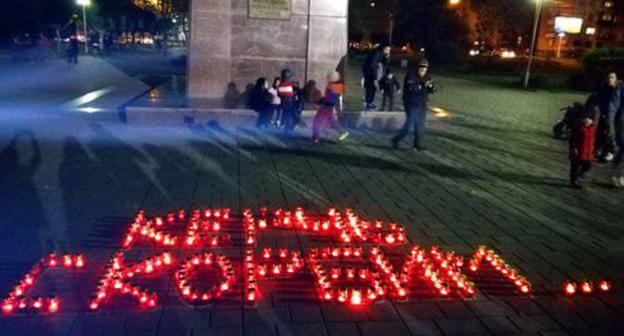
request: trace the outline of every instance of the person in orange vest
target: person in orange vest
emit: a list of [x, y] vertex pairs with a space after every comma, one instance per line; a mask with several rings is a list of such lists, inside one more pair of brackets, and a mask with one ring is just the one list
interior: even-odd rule
[[337, 132], [338, 136], [338, 141], [344, 141], [350, 134], [342, 128], [334, 115], [336, 105], [340, 103], [341, 98], [344, 93], [344, 85], [340, 80], [340, 76], [337, 72], [333, 72], [328, 75], [328, 85], [325, 94], [319, 103], [318, 109], [313, 121], [313, 135], [312, 140], [316, 143], [320, 142], [320, 136], [327, 126]]

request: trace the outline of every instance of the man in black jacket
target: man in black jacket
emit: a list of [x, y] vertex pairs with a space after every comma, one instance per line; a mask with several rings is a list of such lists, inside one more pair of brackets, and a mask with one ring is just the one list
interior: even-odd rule
[[619, 188], [624, 188], [624, 91], [624, 86], [620, 84], [617, 91], [617, 98], [619, 102], [619, 106], [614, 114], [613, 122], [614, 128], [614, 137], [617, 148], [617, 152], [613, 161], [615, 173], [612, 179], [615, 186]]
[[416, 70], [411, 70], [406, 74], [403, 90], [403, 98], [406, 115], [406, 120], [404, 126], [400, 131], [392, 140], [392, 146], [398, 149], [399, 143], [407, 136], [413, 124], [415, 133], [413, 149], [417, 151], [424, 151], [425, 149], [423, 142], [428, 101], [428, 95], [436, 91], [434, 83], [428, 73], [429, 63], [425, 58], [419, 62]]
[[382, 77], [384, 72], [384, 68], [388, 63], [391, 49], [390, 46], [382, 45], [371, 52], [368, 56], [362, 68], [362, 70], [364, 81], [364, 86], [366, 94], [366, 110], [372, 110], [376, 109], [374, 102], [376, 93], [379, 86], [379, 81]]
[[612, 160], [615, 148], [613, 129], [613, 118], [619, 106], [620, 102], [618, 83], [618, 79], [616, 73], [610, 72], [605, 81], [598, 90], [592, 95], [588, 101], [588, 107], [594, 109], [599, 117], [597, 126], [596, 145], [596, 155], [599, 160], [603, 162]]

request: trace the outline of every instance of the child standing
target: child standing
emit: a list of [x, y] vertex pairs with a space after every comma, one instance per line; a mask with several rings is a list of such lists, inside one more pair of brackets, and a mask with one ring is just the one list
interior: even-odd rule
[[385, 111], [385, 107], [388, 102], [389, 111], [394, 111], [394, 97], [396, 93], [400, 93], [401, 88], [400, 84], [398, 80], [394, 74], [392, 69], [388, 68], [384, 76], [380, 82], [380, 89], [382, 90], [383, 94], [382, 111]]
[[271, 111], [272, 117], [271, 124], [278, 128], [281, 126], [282, 115], [281, 104], [281, 98], [278, 92], [278, 88], [281, 83], [280, 77], [275, 77], [271, 86], [268, 91], [272, 95], [271, 107]]
[[571, 167], [570, 170], [570, 187], [577, 189], [583, 189], [578, 180], [581, 179], [590, 171], [595, 155], [594, 151], [596, 134], [596, 123], [590, 109], [587, 109], [583, 106], [575, 106], [575, 112], [569, 138]]
[[313, 142], [318, 143], [320, 140], [320, 135], [327, 124], [338, 133], [338, 141], [343, 141], [349, 136], [348, 132], [344, 131], [337, 121], [334, 116], [335, 108], [336, 104], [338, 104], [344, 91], [344, 85], [340, 81], [340, 76], [337, 72], [333, 72], [328, 75], [328, 86], [324, 96], [319, 103], [319, 107], [313, 121]]

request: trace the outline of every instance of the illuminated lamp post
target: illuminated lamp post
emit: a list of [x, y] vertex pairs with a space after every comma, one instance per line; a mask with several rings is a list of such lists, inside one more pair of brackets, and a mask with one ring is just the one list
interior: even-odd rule
[[88, 35], [87, 26], [86, 7], [91, 5], [91, 0], [77, 0], [77, 4], [81, 6], [82, 6], [83, 18], [83, 22], [85, 41], [85, 53], [88, 54], [88, 46], [89, 42]]
[[533, 30], [528, 61], [526, 70], [524, 78], [523, 86], [527, 89], [529, 84], [530, 78], [530, 72], [533, 61], [535, 50], [539, 24], [541, 14], [542, 0], [534, 0], [536, 3], [534, 22]]
[[557, 59], [561, 58], [561, 55], [562, 41], [565, 36], [565, 34], [564, 32], [560, 32], [556, 35], [558, 36], [557, 53], [556, 57]]

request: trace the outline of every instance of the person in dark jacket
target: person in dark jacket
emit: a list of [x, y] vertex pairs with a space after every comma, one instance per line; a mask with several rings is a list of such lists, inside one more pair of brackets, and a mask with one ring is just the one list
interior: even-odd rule
[[256, 126], [263, 129], [269, 127], [273, 113], [271, 104], [273, 97], [268, 91], [269, 87], [269, 82], [263, 77], [257, 80], [256, 84], [250, 94], [249, 101], [248, 103], [251, 108], [258, 113], [258, 117]]
[[376, 93], [379, 86], [379, 81], [382, 77], [384, 72], [384, 68], [388, 63], [391, 49], [390, 46], [382, 45], [372, 51], [368, 56], [362, 68], [362, 72], [364, 81], [364, 86], [366, 94], [365, 98], [366, 102], [366, 110], [372, 110], [376, 109], [374, 102]]
[[592, 166], [592, 162], [595, 157], [595, 141], [597, 129], [596, 122], [598, 115], [593, 108], [588, 108], [580, 104], [575, 104], [574, 109], [574, 114], [572, 118], [572, 123], [570, 128], [569, 145], [570, 171], [570, 187], [578, 189], [583, 189], [578, 180], [584, 178]]
[[70, 41], [69, 47], [67, 51], [68, 61], [69, 64], [78, 64], [79, 46], [78, 40], [76, 36], [71, 36]]
[[619, 97], [620, 103], [614, 115], [613, 121], [614, 139], [617, 147], [617, 151], [613, 161], [614, 167], [614, 174], [612, 178], [614, 185], [619, 188], [624, 188], [624, 91], [623, 93], [624, 87], [621, 83], [618, 87]]
[[301, 86], [299, 81], [294, 81], [293, 86], [295, 94], [296, 117], [295, 124], [296, 125], [302, 124], [303, 128], [305, 126], [302, 119], [302, 114], [305, 108], [306, 102], [304, 89]]
[[386, 105], [388, 105], [388, 111], [394, 111], [394, 100], [395, 94], [400, 92], [401, 86], [392, 69], [388, 68], [384, 76], [380, 82], [380, 88], [383, 94], [382, 111], [386, 110], [385, 109]]
[[415, 133], [413, 147], [414, 151], [422, 151], [426, 150], [424, 146], [424, 136], [429, 94], [434, 93], [436, 89], [434, 82], [428, 74], [429, 63], [425, 58], [418, 63], [417, 69], [408, 71], [403, 86], [403, 99], [406, 116], [406, 120], [404, 125], [400, 131], [392, 140], [392, 146], [397, 149], [400, 143], [408, 134], [413, 125]]
[[618, 75], [613, 72], [608, 74], [606, 81], [590, 98], [588, 102], [589, 107], [593, 109], [599, 116], [597, 127], [596, 144], [596, 156], [601, 162], [612, 161], [615, 147], [612, 129], [613, 129], [613, 119], [616, 111], [619, 105]]
[[284, 132], [287, 134], [293, 131], [297, 122], [297, 104], [295, 94], [296, 94], [293, 80], [294, 74], [291, 69], [284, 69], [281, 73], [281, 82], [278, 88], [278, 93], [281, 99], [281, 105], [283, 113], [282, 120], [284, 127]]

